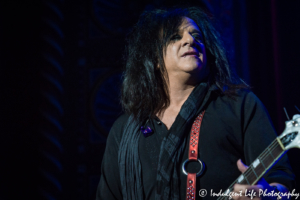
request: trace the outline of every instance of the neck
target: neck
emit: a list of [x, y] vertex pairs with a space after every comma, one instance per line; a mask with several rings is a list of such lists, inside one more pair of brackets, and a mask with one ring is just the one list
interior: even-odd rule
[[170, 129], [172, 125], [182, 106], [189, 96], [194, 88], [195, 88], [195, 85], [184, 84], [180, 84], [179, 80], [178, 82], [170, 81], [169, 88], [170, 105], [163, 111], [157, 114], [157, 115], [165, 125], [168, 129]]
[[189, 96], [197, 84], [197, 82], [190, 81], [192, 80], [190, 79], [184, 79], [183, 76], [176, 77], [172, 76], [169, 76], [169, 82], [168, 86], [169, 90], [170, 104], [166, 109], [159, 113], [157, 115], [166, 126], [169, 130], [170, 129], [178, 114], [179, 113], [182, 106]]
[[169, 87], [170, 103], [170, 107], [179, 107], [179, 110], [183, 104], [187, 99], [197, 84], [197, 82], [196, 81], [192, 81], [189, 79], [183, 79], [181, 75], [181, 77], [176, 77], [173, 76], [169, 77]]
[[191, 93], [192, 91], [195, 87], [194, 85], [184, 85], [174, 84], [170, 84], [169, 90], [170, 100], [170, 107], [178, 107], [180, 108], [187, 99]]

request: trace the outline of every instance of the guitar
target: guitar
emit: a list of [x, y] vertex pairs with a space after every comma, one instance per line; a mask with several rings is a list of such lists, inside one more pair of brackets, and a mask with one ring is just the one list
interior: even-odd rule
[[292, 148], [300, 148], [300, 134], [298, 134], [300, 127], [300, 114], [294, 115], [292, 120], [285, 122], [286, 126], [282, 134], [275, 139], [259, 156], [249, 167], [246, 171], [242, 174], [231, 184], [227, 190], [225, 190], [224, 196], [220, 196], [217, 200], [229, 199], [228, 194], [233, 191], [233, 187], [235, 183], [242, 184], [255, 185], [264, 174], [277, 162], [286, 151]]

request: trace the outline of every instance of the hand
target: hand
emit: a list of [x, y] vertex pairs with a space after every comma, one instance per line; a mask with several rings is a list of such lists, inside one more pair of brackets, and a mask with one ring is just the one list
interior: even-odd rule
[[[287, 190], [284, 186], [277, 183], [276, 183], [269, 185], [264, 178], [261, 178], [257, 183], [256, 185], [249, 185], [235, 184], [234, 187], [233, 194], [238, 194], [240, 195], [232, 196], [233, 199], [242, 200], [246, 200], [250, 199], [257, 200], [266, 199], [264, 200], [270, 199], [275, 200], [278, 198], [275, 196], [271, 196], [267, 197], [259, 196], [259, 192], [261, 191], [265, 191], [267, 189], [268, 191], [272, 191], [274, 189], [270, 186], [273, 185], [278, 185], [282, 187], [280, 188], [284, 188], [284, 191], [281, 192], [286, 192]], [[247, 169], [249, 167], [242, 163], [241, 159], [240, 158], [237, 162], [237, 166], [240, 172], [241, 171], [243, 174]], [[245, 192], [247, 188], [247, 193], [245, 196]]]

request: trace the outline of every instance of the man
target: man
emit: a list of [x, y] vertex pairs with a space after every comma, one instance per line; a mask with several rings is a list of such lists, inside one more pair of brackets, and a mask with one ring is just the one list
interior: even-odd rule
[[[120, 117], [114, 124], [108, 137], [106, 149], [102, 164], [102, 174], [97, 193], [97, 199], [187, 199], [187, 177], [181, 168], [189, 154], [190, 136], [191, 129], [195, 120], [201, 113], [201, 120], [198, 151], [199, 162], [192, 162], [186, 166], [188, 172], [195, 173], [200, 169], [199, 163], [204, 163], [206, 167], [201, 176], [196, 179], [196, 194], [201, 189], [218, 192], [227, 188], [248, 167], [242, 163], [240, 158], [249, 166], [258, 156], [274, 139], [276, 135], [264, 107], [254, 94], [248, 91], [248, 86], [231, 72], [226, 53], [218, 33], [214, 28], [209, 18], [204, 11], [198, 8], [187, 8], [185, 9], [157, 10], [144, 13], [128, 38], [127, 60], [122, 89], [122, 104], [126, 114]], [[233, 191], [242, 195], [232, 197], [238, 199], [252, 198], [245, 195], [246, 189], [257, 191], [261, 189], [276, 190], [286, 192], [293, 187], [294, 176], [285, 156], [267, 173], [258, 185], [236, 184]], [[204, 199], [216, 199], [212, 195], [206, 195]]]

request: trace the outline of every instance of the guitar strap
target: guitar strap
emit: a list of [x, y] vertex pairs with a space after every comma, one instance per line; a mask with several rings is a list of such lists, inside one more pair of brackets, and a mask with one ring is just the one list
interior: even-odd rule
[[202, 121], [205, 111], [202, 111], [198, 117], [195, 120], [192, 126], [192, 128], [190, 133], [189, 150], [189, 154], [188, 158], [189, 159], [184, 162], [182, 167], [185, 174], [186, 174], [185, 168], [184, 168], [186, 163], [190, 161], [197, 161], [201, 164], [201, 168], [199, 172], [197, 173], [187, 173], [187, 182], [186, 199], [189, 200], [195, 200], [196, 198], [196, 176], [199, 176], [204, 170], [203, 171], [204, 168], [202, 163], [198, 158], [198, 145], [199, 141], [200, 129]]

